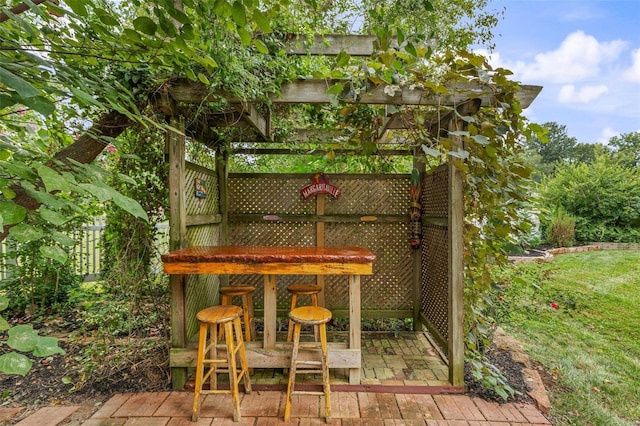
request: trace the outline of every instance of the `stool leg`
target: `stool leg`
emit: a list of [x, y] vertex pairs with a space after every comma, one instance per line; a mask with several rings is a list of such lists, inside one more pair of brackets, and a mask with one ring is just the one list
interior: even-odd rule
[[249, 340], [253, 341], [257, 340], [257, 336], [255, 320], [255, 316], [253, 307], [252, 294], [250, 293], [246, 296], [248, 301], [249, 322], [250, 326], [249, 326], [251, 334], [250, 333], [251, 338]]
[[200, 323], [199, 339], [199, 343], [197, 356], [196, 373], [196, 380], [194, 394], [192, 421], [198, 421], [200, 410], [200, 396], [202, 388], [203, 374], [204, 367], [203, 362], [206, 349], [207, 331], [208, 325], [204, 323]]
[[247, 295], [243, 296], [242, 295], [242, 300], [244, 315], [245, 340], [246, 341], [250, 341], [252, 340], [250, 323], [250, 319], [249, 296]]
[[321, 344], [322, 358], [322, 367], [323, 383], [325, 402], [325, 417], [327, 421], [331, 418], [330, 384], [329, 370], [328, 363], [328, 354], [326, 332], [326, 324], [323, 323], [319, 325], [320, 340]]
[[[220, 305], [223, 306], [232, 305], [232, 297], [225, 295], [221, 295], [221, 300]], [[218, 327], [218, 337], [221, 341], [224, 337], [224, 324], [219, 324]]]
[[[209, 359], [215, 360], [218, 359], [217, 351], [218, 333], [218, 325], [214, 324], [211, 324], [210, 327], [209, 345], [210, 345], [209, 355]], [[216, 363], [211, 363], [209, 371], [210, 390], [217, 389], [217, 371], [218, 367]]]
[[[293, 321], [289, 318], [288, 329], [287, 338], [287, 342], [291, 342], [292, 341], [293, 329], [294, 325]], [[291, 311], [296, 307], [297, 301], [297, 296], [296, 294], [292, 294], [291, 300], [290, 311]]]
[[[241, 419], [240, 411], [240, 402], [237, 377], [236, 375], [237, 371], [236, 360], [236, 349], [234, 341], [233, 325], [231, 321], [224, 323], [227, 352], [227, 356], [229, 371], [229, 376], [230, 388], [233, 405], [233, 418], [236, 423]], [[242, 335], [241, 332], [239, 338], [242, 339]]]
[[242, 334], [242, 329], [241, 324], [239, 318], [234, 321], [234, 325], [237, 341], [237, 347], [239, 352], [240, 358], [240, 368], [241, 366], [240, 377], [236, 380], [239, 382], [241, 378], [243, 378], [245, 387], [245, 393], [252, 393], [251, 384], [249, 372], [248, 363], [246, 356], [245, 345], [241, 338]]
[[290, 417], [291, 411], [291, 405], [292, 393], [294, 389], [295, 382], [296, 368], [297, 358], [299, 347], [301, 325], [298, 323], [294, 323], [293, 328], [293, 345], [291, 359], [291, 364], [289, 372], [288, 384], [285, 405], [284, 417], [284, 421], [288, 421]]

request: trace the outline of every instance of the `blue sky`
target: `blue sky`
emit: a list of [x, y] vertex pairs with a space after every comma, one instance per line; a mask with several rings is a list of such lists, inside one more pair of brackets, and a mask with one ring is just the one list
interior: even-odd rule
[[544, 86], [542, 91], [525, 114], [530, 120], [539, 123], [552, 121], [566, 126], [568, 135], [583, 143], [606, 143], [613, 135], [640, 131], [640, 0], [492, 0], [488, 10], [505, 10], [503, 18], [494, 32], [496, 48], [491, 54], [491, 65], [505, 67], [514, 72], [514, 79], [523, 83]]

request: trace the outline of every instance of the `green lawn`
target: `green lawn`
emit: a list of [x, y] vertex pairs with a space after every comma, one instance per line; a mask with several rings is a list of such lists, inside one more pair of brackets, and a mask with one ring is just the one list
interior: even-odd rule
[[549, 387], [554, 425], [640, 425], [640, 250], [603, 251], [558, 255], [552, 262], [543, 264], [521, 264], [513, 266], [513, 278], [509, 279], [502, 297], [496, 300], [496, 318], [506, 331], [521, 341], [532, 358], [542, 364], [554, 377], [556, 385]]

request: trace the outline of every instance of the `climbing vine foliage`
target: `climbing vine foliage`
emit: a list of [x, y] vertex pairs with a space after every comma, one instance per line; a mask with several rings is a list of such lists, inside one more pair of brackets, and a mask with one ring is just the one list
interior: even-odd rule
[[[508, 70], [491, 68], [484, 58], [465, 52], [464, 47], [477, 39], [488, 40], [495, 18], [478, 14], [483, 27], [475, 35], [472, 28], [455, 29], [455, 24], [444, 17], [472, 17], [486, 1], [419, 1], [419, 12], [435, 23], [429, 31], [407, 17], [415, 7], [414, 2], [353, 2], [367, 9], [363, 28], [376, 35], [373, 56], [361, 60], [343, 52], [334, 58], [286, 58], [283, 42], [291, 31], [308, 34], [344, 30], [343, 13], [322, 12], [333, 2], [320, 5], [315, 0], [243, 1], [160, 0], [155, 2], [132, 1], [119, 3], [88, 0], [68, 0], [63, 3], [30, 1], [21, 9], [3, 9], [0, 22], [0, 227], [18, 241], [34, 241], [64, 225], [70, 218], [111, 202], [132, 215], [146, 219], [148, 213], [138, 203], [103, 182], [111, 181], [123, 185], [135, 178], [124, 173], [114, 176], [93, 162], [105, 146], [119, 147], [121, 133], [133, 124], [142, 128], [167, 129], [167, 125], [149, 110], [153, 100], [163, 99], [171, 82], [181, 77], [206, 86], [212, 93], [226, 91], [246, 100], [267, 100], [286, 80], [303, 76], [327, 79], [331, 125], [350, 131], [349, 144], [362, 146], [362, 152], [372, 153], [386, 116], [399, 111], [408, 127], [399, 137], [418, 152], [427, 169], [449, 161], [462, 172], [466, 186], [465, 270], [466, 322], [468, 356], [480, 377], [496, 377], [481, 355], [489, 343], [489, 318], [484, 315], [485, 293], [493, 286], [494, 267], [507, 263], [503, 246], [530, 225], [519, 214], [527, 202], [529, 171], [521, 160], [520, 139], [529, 137], [535, 126], [527, 126], [517, 96], [519, 85], [509, 79]], [[358, 103], [370, 90], [381, 89], [392, 99], [404, 90], [421, 90], [426, 97], [448, 96], [460, 84], [475, 83], [498, 101], [472, 114], [459, 107], [394, 105], [366, 107]], [[41, 248], [43, 256], [57, 262], [67, 262], [67, 240], [61, 239]], [[217, 103], [195, 107], [193, 120], [215, 108], [227, 108], [223, 95]], [[442, 119], [449, 115], [462, 124], [456, 132], [446, 132]], [[508, 388], [496, 378], [487, 381], [508, 395]], [[358, 9], [344, 0], [334, 2], [346, 11]], [[436, 46], [430, 41], [442, 35], [447, 46]], [[9, 326], [0, 317], [0, 328]]]

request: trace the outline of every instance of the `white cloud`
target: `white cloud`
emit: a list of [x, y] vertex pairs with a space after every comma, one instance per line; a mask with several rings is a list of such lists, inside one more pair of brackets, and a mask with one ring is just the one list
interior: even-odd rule
[[640, 49], [634, 49], [631, 54], [632, 61], [632, 65], [629, 69], [625, 71], [624, 76], [625, 79], [634, 82], [640, 82]]
[[617, 131], [616, 131], [609, 127], [603, 128], [600, 137], [596, 141], [604, 145], [607, 145], [609, 141], [612, 137], [617, 136], [621, 133]]
[[560, 90], [557, 98], [560, 103], [588, 103], [609, 92], [607, 85], [585, 86], [576, 90], [575, 85], [564, 85]]
[[617, 59], [623, 50], [627, 47], [628, 43], [622, 40], [616, 40], [609, 42], [600, 42], [594, 37], [586, 34], [582, 31], [575, 31], [567, 36], [556, 50], [537, 54], [533, 62], [518, 61], [514, 63], [503, 63], [498, 54], [493, 54], [491, 64], [503, 66], [514, 71], [519, 81], [546, 81], [560, 83], [571, 83], [598, 75], [603, 64], [609, 63]]

